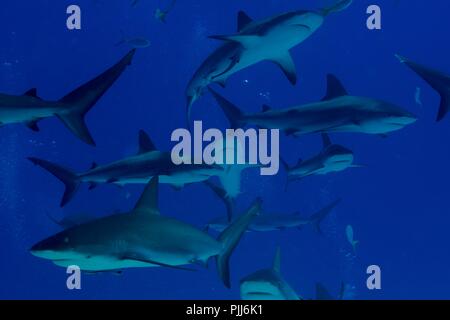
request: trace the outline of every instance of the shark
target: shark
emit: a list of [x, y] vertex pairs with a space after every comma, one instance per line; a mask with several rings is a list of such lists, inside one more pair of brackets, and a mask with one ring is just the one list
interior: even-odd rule
[[213, 90], [209, 89], [212, 94], [234, 128], [250, 125], [268, 129], [278, 129], [288, 135], [297, 136], [313, 133], [328, 133], [339, 132], [373, 134], [382, 136], [401, 129], [417, 121], [417, 117], [408, 111], [390, 103], [372, 98], [349, 95], [340, 81], [330, 73], [327, 77], [327, 93], [321, 101], [282, 109], [274, 109], [267, 105], [263, 106], [262, 112], [252, 113], [245, 113], [226, 99]]
[[362, 167], [353, 163], [354, 159], [354, 155], [352, 151], [342, 146], [332, 143], [328, 134], [322, 132], [323, 149], [319, 154], [309, 159], [305, 160], [300, 159], [296, 166], [290, 167], [283, 159], [282, 162], [288, 174], [288, 181], [298, 180], [308, 176], [319, 175], [325, 175], [330, 173], [343, 171], [349, 168]]
[[400, 55], [396, 55], [400, 62], [407, 66], [418, 75], [434, 89], [439, 94], [441, 99], [438, 113], [437, 118], [437, 122], [441, 121], [445, 118], [448, 113], [450, 109], [450, 75], [434, 69], [425, 66], [412, 61]]
[[81, 270], [89, 273], [110, 272], [131, 268], [164, 267], [185, 270], [193, 270], [183, 266], [193, 264], [207, 265], [209, 258], [215, 257], [219, 275], [226, 287], [231, 287], [229, 263], [230, 257], [251, 220], [260, 212], [261, 200], [257, 199], [248, 210], [216, 239], [201, 230], [178, 220], [161, 215], [158, 206], [158, 177], [154, 177], [148, 184], [134, 207], [130, 212], [117, 214], [105, 217], [64, 230], [37, 243], [30, 248], [30, 253], [36, 257], [52, 261], [56, 265], [65, 268], [72, 265], [78, 266]]
[[243, 69], [264, 61], [271, 61], [278, 65], [293, 85], [297, 82], [296, 68], [290, 50], [303, 42], [319, 29], [328, 15], [332, 13], [342, 11], [351, 4], [353, 0], [341, 0], [331, 7], [315, 11], [300, 10], [279, 14], [260, 21], [253, 20], [250, 16], [241, 10], [238, 15], [238, 33], [230, 35], [217, 35], [209, 37], [224, 42], [199, 67], [188, 84], [186, 91], [188, 118], [193, 104], [203, 93], [204, 89], [214, 82], [224, 86], [229, 77]]
[[[335, 201], [308, 217], [301, 216], [298, 212], [287, 214], [262, 213], [256, 217], [248, 227], [248, 232], [264, 232], [285, 230], [291, 228], [296, 228], [300, 229], [307, 225], [312, 225], [314, 229], [320, 234], [323, 234], [321, 227], [321, 224], [326, 218], [341, 201], [341, 199], [334, 200]], [[233, 202], [230, 203], [229, 199], [223, 196], [224, 191], [218, 191], [222, 188], [214, 184], [214, 191], [225, 204], [227, 208], [227, 216], [216, 218], [207, 223], [206, 228], [221, 232], [229, 226], [236, 217], [233, 214]], [[211, 184], [209, 180], [207, 184]]]
[[271, 268], [260, 270], [247, 276], [241, 280], [240, 285], [241, 300], [303, 300], [283, 278], [280, 271], [280, 263], [281, 257], [280, 252], [280, 248], [278, 248]]
[[77, 137], [84, 142], [95, 147], [95, 143], [85, 123], [84, 117], [90, 110], [117, 80], [131, 63], [136, 50], [132, 50], [117, 63], [113, 66], [95, 78], [87, 82], [57, 101], [46, 101], [39, 97], [36, 88], [32, 88], [23, 94], [18, 96], [14, 95], [0, 94], [0, 126], [11, 124], [23, 123], [29, 128], [34, 131], [39, 131], [38, 122], [43, 119], [55, 116], [59, 118], [68, 129]]
[[160, 183], [171, 185], [178, 190], [188, 184], [202, 182], [212, 177], [218, 177], [230, 197], [233, 197], [239, 193], [240, 173], [245, 166], [236, 165], [230, 166], [199, 164], [183, 164], [177, 165], [173, 163], [170, 152], [159, 151], [148, 135], [142, 129], [139, 133], [139, 146], [137, 154], [104, 165], [100, 165], [93, 163], [90, 169], [84, 172], [77, 173], [72, 170], [46, 160], [35, 157], [28, 157], [32, 163], [41, 167], [49, 172], [61, 181], [65, 186], [65, 190], [60, 205], [65, 206], [74, 196], [82, 183], [88, 183], [90, 191], [100, 184], [108, 183], [123, 186], [129, 184], [147, 184], [153, 176], [159, 176]]

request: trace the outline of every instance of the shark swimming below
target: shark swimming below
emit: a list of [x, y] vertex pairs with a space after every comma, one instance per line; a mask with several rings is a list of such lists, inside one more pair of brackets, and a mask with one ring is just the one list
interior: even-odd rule
[[282, 277], [280, 271], [280, 250], [278, 247], [275, 257], [272, 268], [260, 270], [242, 279], [240, 285], [240, 291], [242, 300], [300, 300], [302, 299], [286, 281]]
[[397, 55], [397, 57], [400, 61], [406, 65], [417, 74], [425, 81], [435, 90], [437, 91], [441, 99], [437, 118], [437, 122], [443, 120], [448, 113], [450, 109], [450, 75], [444, 73], [419, 64], [412, 61], [404, 57]]
[[[322, 234], [321, 224], [332, 211], [342, 200], [338, 199], [320, 210], [309, 217], [302, 217], [299, 213], [287, 214], [262, 214], [262, 213], [255, 218], [248, 227], [248, 231], [259, 232], [276, 231], [285, 230], [289, 228], [296, 228], [300, 229], [306, 225], [312, 225], [319, 234]], [[227, 206], [227, 217], [221, 217], [214, 219], [207, 224], [206, 227], [220, 232], [227, 228], [235, 218], [232, 213], [233, 208], [228, 199], [219, 195], [225, 193], [223, 192], [215, 192], [219, 197]], [[220, 187], [215, 186], [216, 190], [220, 190]]]
[[249, 210], [237, 220], [219, 236], [217, 240], [206, 233], [183, 222], [161, 215], [158, 208], [158, 177], [154, 177], [149, 183], [134, 208], [131, 212], [112, 215], [70, 228], [37, 243], [29, 250], [33, 255], [51, 261], [58, 266], [65, 267], [76, 265], [83, 271], [90, 273], [107, 272], [114, 272], [128, 268], [161, 267], [184, 269], [184, 265], [199, 263], [205, 265], [211, 257], [215, 257], [219, 275], [226, 286], [230, 287], [229, 259], [251, 220], [260, 212], [261, 200], [256, 200]]
[[318, 155], [306, 160], [300, 160], [296, 166], [290, 167], [286, 162], [282, 161], [288, 174], [288, 182], [298, 180], [308, 176], [317, 175], [325, 175], [334, 172], [339, 172], [349, 168], [359, 167], [361, 166], [353, 164], [354, 159], [354, 155], [352, 151], [342, 146], [332, 143], [327, 133], [322, 133], [323, 149]]
[[272, 61], [281, 68], [291, 83], [295, 84], [297, 79], [294, 61], [289, 51], [307, 39], [323, 24], [325, 17], [332, 13], [344, 10], [351, 4], [352, 0], [341, 0], [330, 8], [323, 9], [316, 12], [301, 10], [284, 13], [259, 21], [255, 21], [242, 11], [238, 15], [238, 33], [233, 35], [212, 36], [212, 38], [224, 41], [224, 43], [206, 59], [195, 73], [188, 85], [186, 91], [188, 115], [194, 102], [202, 95], [205, 88], [212, 83], [217, 83], [224, 86], [226, 81], [232, 74], [262, 61]]
[[84, 142], [91, 145], [96, 145], [84, 121], [85, 116], [89, 111], [115, 82], [131, 62], [136, 50], [132, 50], [116, 64], [97, 77], [81, 86], [57, 101], [45, 101], [39, 97], [35, 88], [29, 90], [24, 95], [18, 96], [0, 94], [0, 126], [17, 123], [24, 123], [34, 131], [39, 131], [38, 122], [43, 119], [55, 116], [57, 116], [72, 133]]
[[100, 184], [109, 183], [118, 185], [135, 184], [146, 184], [153, 176], [159, 176], [160, 182], [165, 184], [169, 184], [178, 189], [188, 184], [205, 181], [214, 176], [217, 176], [227, 193], [231, 198], [235, 196], [239, 193], [240, 180], [240, 172], [245, 166], [236, 165], [230, 166], [199, 164], [187, 164], [175, 165], [172, 161], [170, 152], [166, 152], [158, 151], [153, 143], [145, 132], [141, 130], [139, 134], [139, 150], [136, 155], [101, 166], [94, 163], [91, 168], [85, 172], [80, 173], [76, 173], [71, 170], [45, 160], [33, 157], [28, 158], [31, 162], [47, 170], [65, 184], [65, 191], [61, 201], [61, 206], [65, 205], [71, 200], [78, 189], [81, 183], [89, 183], [91, 190]]
[[251, 125], [269, 129], [279, 129], [289, 135], [299, 136], [310, 133], [322, 133], [343, 132], [385, 135], [391, 132], [399, 130], [417, 121], [416, 117], [409, 112], [388, 102], [371, 98], [354, 96], [349, 95], [341, 83], [335, 76], [330, 74], [327, 81], [328, 87], [326, 96], [319, 102], [282, 109], [273, 109], [266, 105], [261, 112], [249, 114], [244, 113], [234, 105], [216, 92], [210, 89], [211, 92], [229, 120], [232, 127], [236, 128]]

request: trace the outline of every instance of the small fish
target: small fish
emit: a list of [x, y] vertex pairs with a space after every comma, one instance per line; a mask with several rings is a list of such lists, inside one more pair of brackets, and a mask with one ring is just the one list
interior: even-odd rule
[[121, 45], [126, 44], [136, 49], [149, 47], [151, 43], [150, 42], [148, 39], [141, 37], [136, 37], [134, 38], [125, 38], [117, 43], [116, 46], [120, 46]]
[[416, 104], [420, 105], [421, 106], [423, 105], [421, 99], [421, 88], [419, 87], [416, 88], [415, 96], [415, 100]]
[[352, 247], [354, 252], [356, 253], [356, 247], [359, 242], [358, 240], [354, 240], [354, 234], [353, 227], [350, 225], [349, 224], [346, 228], [346, 236], [349, 243], [350, 243]]
[[166, 20], [167, 16], [176, 4], [176, 0], [172, 0], [172, 1], [166, 9], [157, 8], [155, 11], [154, 15], [155, 19], [156, 19], [163, 23], [166, 23]]

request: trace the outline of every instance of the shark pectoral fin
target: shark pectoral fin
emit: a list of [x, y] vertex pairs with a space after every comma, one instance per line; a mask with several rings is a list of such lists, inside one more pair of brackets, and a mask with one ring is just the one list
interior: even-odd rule
[[176, 266], [171, 265], [155, 261], [143, 257], [139, 257], [135, 255], [131, 255], [129, 256], [125, 255], [122, 259], [123, 260], [130, 260], [137, 261], [145, 263], [147, 263], [163, 267], [165, 267], [179, 270], [190, 271], [197, 271], [194, 269], [184, 267]]
[[159, 215], [158, 202], [158, 191], [159, 177], [157, 176], [151, 179], [138, 201], [134, 208], [133, 212], [140, 214], [155, 214]]
[[248, 16], [244, 11], [239, 11], [238, 16], [238, 32], [239, 32], [243, 29], [248, 25], [253, 22], [253, 19]]
[[34, 121], [30, 121], [26, 123], [26, 126], [33, 131], [38, 132], [40, 130], [38, 125], [38, 121], [40, 120], [32, 120]]
[[284, 54], [278, 57], [277, 57], [270, 59], [272, 61], [278, 65], [291, 83], [293, 85], [295, 85], [297, 81], [296, 69], [295, 64], [289, 51]]
[[331, 74], [327, 74], [327, 92], [325, 96], [322, 100], [323, 101], [329, 100], [343, 96], [349, 95], [348, 94], [346, 90], [340, 81], [337, 77]]
[[209, 38], [217, 40], [228, 41], [236, 42], [240, 44], [245, 48], [249, 48], [254, 46], [261, 41], [261, 37], [257, 35], [242, 35], [238, 34], [236, 35], [215, 35], [209, 36]]
[[157, 150], [154, 144], [148, 135], [144, 130], [140, 130], [139, 133], [139, 149], [138, 154], [141, 154]]

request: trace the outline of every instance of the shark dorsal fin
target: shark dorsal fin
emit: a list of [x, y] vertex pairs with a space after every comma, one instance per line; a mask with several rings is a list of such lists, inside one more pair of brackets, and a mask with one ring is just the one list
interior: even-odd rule
[[25, 92], [24, 95], [25, 96], [33, 97], [38, 98], [37, 93], [37, 89], [35, 88], [31, 88], [31, 89]]
[[145, 131], [141, 130], [139, 132], [139, 149], [138, 154], [142, 154], [148, 152], [157, 150], [156, 149], [156, 148], [148, 135]]
[[238, 16], [238, 32], [239, 32], [243, 29], [249, 24], [254, 21], [253, 20], [253, 19], [248, 16], [244, 11], [239, 11]]
[[326, 133], [322, 133], [322, 135], [323, 147], [326, 148], [332, 144], [331, 140], [328, 134]]
[[267, 105], [263, 105], [262, 107], [262, 111], [265, 112], [270, 111], [272, 108], [271, 107]]
[[278, 273], [280, 273], [281, 256], [280, 247], [278, 247], [276, 252], [273, 264], [273, 270]]
[[348, 95], [347, 91], [346, 90], [340, 81], [337, 77], [331, 74], [328, 74], [327, 79], [327, 92], [325, 96], [322, 100], [324, 101], [326, 100], [330, 100], [339, 97]]
[[135, 206], [133, 212], [140, 214], [159, 214], [158, 205], [158, 189], [159, 177], [153, 177], [147, 185], [144, 191]]

